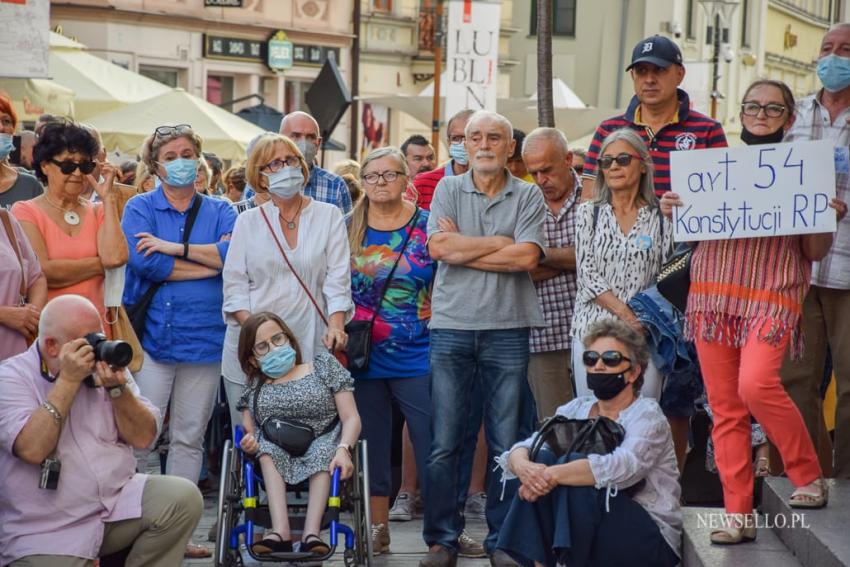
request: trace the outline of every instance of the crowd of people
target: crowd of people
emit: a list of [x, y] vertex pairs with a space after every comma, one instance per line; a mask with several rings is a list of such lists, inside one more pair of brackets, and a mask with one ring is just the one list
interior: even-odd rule
[[[350, 478], [357, 440], [367, 439], [373, 553], [392, 553], [390, 524], [423, 515], [424, 567], [454, 567], [458, 557], [489, 557], [491, 565], [677, 565], [682, 555], [681, 479], [692, 416], [702, 402], [713, 418], [712, 443], [728, 521], [709, 536], [714, 544], [754, 541], [752, 423], [756, 421], [775, 449], [770, 458], [759, 452], [759, 472], [787, 475], [794, 487], [789, 506], [820, 509], [829, 501], [825, 477], [850, 478], [850, 360], [840, 347], [850, 328], [850, 231], [846, 217], [850, 172], [836, 170], [836, 233], [713, 240], [688, 245], [690, 290], [681, 314], [666, 301], [654, 285], [664, 264], [683, 249], [674, 243], [672, 217], [683, 201], [671, 188], [670, 153], [727, 146], [722, 125], [693, 109], [681, 85], [685, 72], [680, 49], [670, 39], [655, 35], [637, 43], [628, 69], [636, 93], [624, 113], [600, 123], [587, 151], [571, 148], [560, 129], [540, 127], [526, 134], [495, 112], [464, 110], [446, 121], [447, 163], [421, 134], [325, 171], [315, 161], [323, 142], [316, 119], [295, 111], [247, 145], [247, 161], [226, 167], [189, 125], [158, 125], [140, 148], [138, 161], [110, 165], [99, 133], [90, 126], [45, 114], [31, 131], [22, 131], [10, 99], [0, 98], [0, 478], [0, 566], [86, 566], [121, 551], [128, 565], [179, 565], [183, 557], [204, 557], [210, 550], [190, 539], [204, 507], [198, 485], [216, 448], [204, 441], [217, 397], [226, 399], [231, 425], [242, 427], [241, 450], [260, 464], [272, 525], [249, 546], [255, 555], [298, 551], [321, 557], [330, 552], [321, 530], [333, 470]], [[850, 147], [850, 24], [839, 24], [825, 33], [816, 69], [824, 88], [798, 102], [783, 82], [763, 78], [748, 86], [740, 101], [741, 140], [748, 145], [821, 139]], [[608, 423], [621, 434], [607, 452], [559, 452], [536, 433], [549, 416]], [[287, 489], [305, 481], [309, 486], [305, 528], [296, 534], [288, 520]], [[401, 487], [394, 491], [391, 469], [395, 407], [404, 420]], [[833, 438], [824, 425], [822, 382], [832, 372], [838, 400]], [[486, 519], [488, 534], [480, 543], [464, 530], [468, 519]], [[163, 475], [149, 474], [151, 454], [165, 439]], [[306, 445], [278, 432], [298, 425], [314, 432]], [[686, 359], [694, 371], [673, 373], [670, 356]], [[659, 349], [659, 332], [677, 347]]]

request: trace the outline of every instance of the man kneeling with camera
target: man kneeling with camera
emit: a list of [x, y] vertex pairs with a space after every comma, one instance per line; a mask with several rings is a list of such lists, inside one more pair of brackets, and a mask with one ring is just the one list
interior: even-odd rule
[[143, 397], [124, 367], [133, 355], [128, 343], [105, 340], [98, 311], [86, 298], [65, 294], [50, 301], [41, 312], [38, 340], [25, 352], [0, 363], [0, 566], [23, 567], [89, 567], [95, 558], [130, 549], [125, 566], [181, 566], [185, 546], [203, 511], [203, 502], [197, 487], [183, 478], [137, 474], [133, 448], [146, 448], [156, 441], [159, 412]]

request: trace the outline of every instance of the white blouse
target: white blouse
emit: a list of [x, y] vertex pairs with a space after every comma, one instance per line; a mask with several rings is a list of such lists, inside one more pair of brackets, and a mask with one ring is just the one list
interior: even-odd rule
[[223, 316], [227, 324], [222, 361], [222, 375], [229, 381], [239, 383], [246, 381], [237, 357], [238, 338], [241, 328], [233, 314], [242, 309], [254, 313], [270, 311], [280, 316], [298, 338], [303, 359], [309, 361], [325, 348], [322, 342], [326, 327], [315, 307], [287, 265], [261, 214], [263, 209], [292, 265], [327, 317], [334, 312], [346, 312], [346, 322], [354, 315], [354, 305], [351, 297], [350, 254], [346, 227], [340, 210], [334, 205], [312, 200], [302, 209], [296, 247], [290, 248], [283, 234], [275, 204], [270, 201], [258, 207], [245, 211], [237, 217], [223, 271]]
[[597, 303], [595, 299], [604, 292], [610, 291], [625, 304], [636, 294], [654, 285], [658, 273], [672, 248], [672, 226], [661, 214], [657, 207], [644, 206], [639, 209], [636, 221], [627, 235], [623, 233], [610, 204], [600, 204], [595, 230], [593, 226], [594, 203], [589, 202], [579, 205], [576, 230], [577, 238], [577, 293], [571, 330], [571, 336], [581, 339], [593, 323], [608, 318], [615, 318], [613, 314]]
[[[639, 397], [628, 407], [619, 413], [617, 421], [625, 430], [623, 442], [611, 453], [605, 455], [591, 454], [587, 456], [596, 487], [618, 490], [627, 488], [645, 479], [645, 484], [632, 498], [646, 510], [658, 526], [662, 536], [674, 551], [681, 557], [681, 539], [683, 523], [680, 501], [681, 491], [676, 457], [668, 422], [657, 402], [650, 398]], [[556, 414], [572, 419], [588, 419], [593, 406], [598, 400], [592, 396], [583, 396], [575, 399], [557, 409]], [[503, 481], [516, 478], [515, 473], [510, 469], [508, 458], [511, 451], [520, 448], [530, 449], [537, 434], [517, 444], [496, 459], [503, 470]]]

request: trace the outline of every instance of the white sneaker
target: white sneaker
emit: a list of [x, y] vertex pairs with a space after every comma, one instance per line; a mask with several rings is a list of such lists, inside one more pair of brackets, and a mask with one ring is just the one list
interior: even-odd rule
[[478, 542], [467, 533], [464, 529], [458, 539], [458, 554], [460, 557], [475, 558], [482, 558], [487, 556], [482, 544]]
[[414, 506], [414, 498], [409, 492], [399, 492], [392, 507], [389, 511], [389, 520], [391, 521], [404, 522], [413, 520]]
[[486, 520], [486, 493], [481, 492], [467, 496], [464, 513], [465, 518], [470, 519], [475, 519]]

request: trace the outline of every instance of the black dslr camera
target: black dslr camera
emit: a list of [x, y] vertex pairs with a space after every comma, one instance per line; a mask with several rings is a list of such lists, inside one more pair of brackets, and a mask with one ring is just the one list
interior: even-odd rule
[[[133, 356], [133, 351], [131, 345], [125, 341], [117, 340], [108, 340], [106, 336], [102, 333], [91, 333], [83, 337], [93, 348], [96, 361], [103, 361], [115, 368], [122, 368], [128, 366], [132, 360]], [[96, 387], [93, 376], [90, 376], [85, 379], [85, 384], [90, 387]]]

